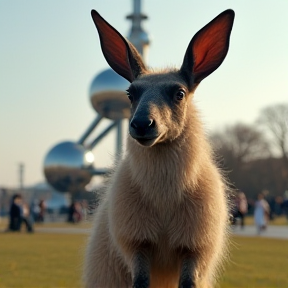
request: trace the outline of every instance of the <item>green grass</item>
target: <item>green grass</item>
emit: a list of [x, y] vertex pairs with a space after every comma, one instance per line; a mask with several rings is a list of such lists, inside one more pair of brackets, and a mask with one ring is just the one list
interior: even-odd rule
[[272, 288], [288, 288], [288, 241], [286, 240], [271, 239], [265, 238], [247, 238], [233, 237], [233, 243], [231, 249], [231, 261], [226, 267], [226, 271], [222, 277], [220, 285], [221, 288]]
[[3, 288], [35, 288], [44, 288], [49, 287], [53, 288], [68, 287], [74, 288], [81, 287], [80, 281], [82, 258], [85, 243], [86, 235], [45, 234], [7, 233], [0, 234], [0, 287]]
[[[57, 288], [64, 287], [75, 288], [81, 287], [81, 267], [86, 239], [88, 235], [44, 234], [37, 233], [33, 234], [22, 233], [0, 233], [0, 288]], [[288, 288], [288, 241], [274, 239], [233, 237], [233, 244], [231, 248], [231, 261], [221, 279], [219, 287], [228, 288]]]

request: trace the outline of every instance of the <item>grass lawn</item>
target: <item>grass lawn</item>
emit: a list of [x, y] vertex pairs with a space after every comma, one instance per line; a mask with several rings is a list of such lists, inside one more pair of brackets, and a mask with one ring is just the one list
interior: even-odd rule
[[0, 287], [3, 288], [22, 288], [40, 288], [49, 287], [53, 288], [68, 287], [74, 288], [81, 287], [80, 281], [82, 257], [87, 235], [46, 234], [10, 233], [0, 233]]
[[[0, 233], [0, 287], [3, 288], [42, 288], [46, 287], [57, 288], [64, 287], [75, 288], [81, 287], [81, 269], [82, 257], [87, 235], [46, 234], [34, 233], [36, 234], [16, 233]], [[228, 288], [288, 288], [288, 241], [284, 240], [252, 238], [233, 237], [233, 243], [231, 253], [231, 261], [221, 279], [219, 287]]]
[[221, 279], [220, 286], [218, 287], [225, 288], [288, 288], [288, 240], [283, 240], [253, 237], [255, 238], [247, 238], [233, 237], [233, 243], [231, 249], [231, 262], [226, 266], [226, 270]]

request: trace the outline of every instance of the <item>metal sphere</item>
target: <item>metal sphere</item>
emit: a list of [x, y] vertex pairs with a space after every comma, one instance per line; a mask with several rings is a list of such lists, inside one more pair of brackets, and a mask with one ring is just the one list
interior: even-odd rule
[[77, 192], [85, 190], [85, 186], [90, 182], [92, 176], [91, 171], [93, 167], [94, 160], [94, 156], [92, 152], [85, 149], [82, 145], [72, 142], [63, 142], [53, 147], [48, 153], [44, 161], [44, 174], [46, 178], [48, 183], [59, 192]]
[[114, 120], [116, 120], [130, 117], [130, 102], [125, 92], [125, 91], [129, 86], [129, 82], [125, 79], [109, 68], [110, 69], [105, 70], [97, 75], [92, 82], [90, 88], [90, 99], [93, 107], [96, 112], [105, 117]]

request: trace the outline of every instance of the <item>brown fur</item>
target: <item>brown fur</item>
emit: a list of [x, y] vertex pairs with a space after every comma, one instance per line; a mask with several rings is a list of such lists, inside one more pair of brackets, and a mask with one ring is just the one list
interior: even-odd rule
[[[161, 288], [194, 287], [212, 287], [219, 268], [226, 253], [228, 213], [224, 182], [220, 173], [214, 164], [213, 155], [206, 139], [198, 113], [192, 101], [193, 94], [198, 83], [193, 84], [183, 76], [183, 70], [154, 73], [147, 71], [142, 64], [141, 73], [134, 74], [129, 91], [133, 96], [131, 123], [138, 113], [146, 113], [156, 124], [152, 131], [158, 135], [156, 140], [142, 141], [128, 137], [127, 152], [111, 177], [105, 196], [98, 209], [87, 249], [84, 270], [84, 281], [87, 288], [123, 288], [138, 287]], [[186, 93], [184, 100], [178, 101], [166, 95], [174, 84], [184, 88]], [[184, 284], [187, 277], [192, 279], [190, 284]], [[134, 136], [135, 131], [130, 126], [130, 134]], [[140, 285], [136, 283], [138, 278], [143, 280]], [[148, 278], [151, 284], [145, 284]]]

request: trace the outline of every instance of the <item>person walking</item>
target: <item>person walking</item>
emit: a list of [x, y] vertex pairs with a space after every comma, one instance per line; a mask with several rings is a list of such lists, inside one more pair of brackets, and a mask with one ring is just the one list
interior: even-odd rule
[[232, 225], [236, 225], [238, 217], [240, 220], [240, 225], [241, 229], [244, 229], [245, 221], [245, 216], [248, 210], [248, 206], [246, 197], [244, 193], [245, 192], [238, 192], [235, 199], [235, 205], [233, 215]]
[[31, 233], [34, 232], [33, 227], [30, 211], [29, 207], [27, 203], [23, 202], [22, 207], [22, 222], [25, 223], [27, 232]]
[[22, 198], [20, 194], [14, 194], [12, 197], [12, 199], [9, 214], [9, 225], [7, 231], [20, 231], [21, 227], [22, 217], [22, 211], [21, 204]]
[[262, 231], [266, 230], [269, 217], [270, 208], [268, 202], [264, 199], [264, 195], [261, 193], [258, 194], [258, 199], [255, 203], [254, 212], [254, 221], [256, 225], [258, 235], [259, 233], [260, 235]]

